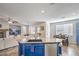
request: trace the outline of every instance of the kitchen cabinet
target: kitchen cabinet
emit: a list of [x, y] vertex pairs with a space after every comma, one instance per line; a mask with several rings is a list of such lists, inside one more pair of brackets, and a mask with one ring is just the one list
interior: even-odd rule
[[44, 48], [45, 48], [44, 44], [35, 43], [29, 44], [23, 43], [19, 43], [19, 56], [23, 55], [26, 56], [44, 56], [45, 55], [45, 51], [44, 53], [45, 50]]
[[11, 39], [8, 39], [4, 38], [6, 39], [0, 38], [0, 50], [1, 50], [11, 47], [18, 45], [17, 41], [14, 39], [15, 40]]
[[5, 43], [3, 39], [1, 37], [0, 40], [0, 50], [4, 49], [5, 48], [4, 44], [5, 46]]
[[13, 47], [14, 46], [18, 45], [17, 41], [14, 39], [5, 39], [5, 48]]

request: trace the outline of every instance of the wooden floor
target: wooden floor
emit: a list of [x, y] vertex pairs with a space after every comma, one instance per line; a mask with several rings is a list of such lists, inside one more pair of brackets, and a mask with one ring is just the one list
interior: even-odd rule
[[[62, 49], [62, 56], [79, 56], [79, 46], [74, 45], [70, 45], [67, 47], [68, 46], [63, 46]], [[18, 56], [18, 47], [12, 47], [14, 48], [10, 48], [5, 50], [0, 51], [0, 56]]]
[[18, 47], [16, 47], [18, 46], [14, 47], [4, 50], [0, 51], [0, 56], [18, 56]]
[[75, 45], [70, 45], [67, 47], [68, 46], [63, 46], [62, 49], [62, 55], [65, 56], [79, 56], [79, 46]]

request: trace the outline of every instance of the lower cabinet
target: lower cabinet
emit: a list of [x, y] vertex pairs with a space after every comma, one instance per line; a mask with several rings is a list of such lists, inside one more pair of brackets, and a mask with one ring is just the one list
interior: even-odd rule
[[14, 46], [18, 45], [18, 42], [14, 39], [5, 39], [5, 48], [13, 47]]
[[0, 38], [0, 50], [4, 49], [5, 48], [4, 44], [5, 46], [4, 41], [4, 40]]
[[44, 44], [42, 44], [36, 43], [38, 44], [34, 43], [33, 44], [29, 44], [21, 43], [23, 44], [19, 43], [19, 55], [22, 56], [20, 55], [29, 56], [44, 56], [45, 54], [44, 50], [45, 52], [45, 48]]
[[12, 39], [6, 39], [0, 38], [0, 50], [1, 50], [12, 47], [18, 45], [17, 41]]
[[35, 49], [35, 55], [38, 56], [44, 56], [44, 52], [45, 54], [44, 50], [44, 46], [36, 46]]

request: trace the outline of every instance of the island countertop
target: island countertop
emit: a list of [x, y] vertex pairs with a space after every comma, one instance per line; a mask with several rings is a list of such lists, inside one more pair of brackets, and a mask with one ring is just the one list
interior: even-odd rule
[[25, 44], [33, 43], [37, 43], [48, 44], [56, 44], [61, 42], [18, 42], [21, 43], [27, 43]]

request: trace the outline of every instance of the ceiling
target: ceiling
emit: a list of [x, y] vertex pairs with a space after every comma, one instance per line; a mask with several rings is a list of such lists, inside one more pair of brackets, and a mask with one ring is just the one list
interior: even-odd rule
[[[8, 17], [12, 17], [11, 18], [16, 20], [23, 24], [30, 24], [36, 21], [50, 21], [51, 18], [53, 20], [51, 21], [56, 20], [63, 19], [64, 21], [64, 18], [68, 18], [79, 15], [79, 4], [75, 3], [0, 3], [0, 17], [2, 17], [2, 16], [6, 18], [7, 20]], [[43, 12], [44, 13], [41, 12], [42, 10]]]

